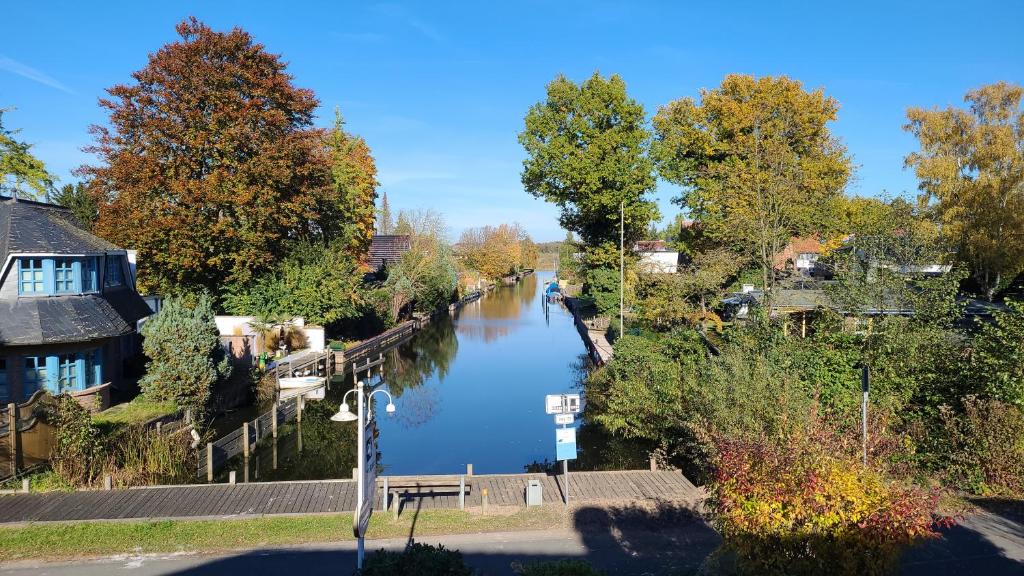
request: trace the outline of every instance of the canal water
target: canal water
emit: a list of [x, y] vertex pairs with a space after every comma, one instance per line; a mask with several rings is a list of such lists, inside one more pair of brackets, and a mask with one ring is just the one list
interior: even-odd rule
[[[586, 352], [569, 312], [559, 304], [545, 305], [542, 286], [552, 272], [536, 272], [515, 285], [500, 287], [451, 315], [438, 318], [405, 343], [385, 355], [386, 359], [381, 375], [371, 378], [393, 394], [397, 411], [392, 415], [385, 415], [383, 394], [376, 395], [380, 473], [394, 475], [462, 473], [472, 463], [475, 473], [513, 473], [546, 468], [555, 457], [555, 424], [544, 408], [544, 395], [579, 391], [581, 376], [588, 369]], [[356, 424], [329, 421], [352, 382], [350, 377], [334, 380], [325, 400], [308, 402], [300, 428], [292, 423], [274, 446], [261, 446], [252, 464], [254, 479], [273, 480], [350, 477], [355, 462]]]

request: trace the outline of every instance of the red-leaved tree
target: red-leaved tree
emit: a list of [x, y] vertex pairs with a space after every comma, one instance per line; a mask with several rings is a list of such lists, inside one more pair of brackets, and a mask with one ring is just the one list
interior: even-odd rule
[[335, 201], [329, 160], [323, 145], [323, 132], [312, 128], [313, 113], [318, 103], [312, 91], [295, 87], [280, 57], [269, 53], [242, 29], [216, 32], [192, 17], [176, 26], [181, 40], [165, 45], [150, 56], [147, 66], [132, 74], [134, 83], [113, 86], [99, 104], [109, 111], [109, 126], [92, 126], [96, 144], [86, 149], [100, 157], [99, 165], [80, 167], [79, 174], [91, 177], [100, 212], [94, 231], [114, 243], [138, 250], [141, 287], [170, 294], [208, 289], [217, 294], [225, 283], [247, 282], [283, 255], [289, 241], [297, 239], [330, 239], [337, 224], [323, 207]]

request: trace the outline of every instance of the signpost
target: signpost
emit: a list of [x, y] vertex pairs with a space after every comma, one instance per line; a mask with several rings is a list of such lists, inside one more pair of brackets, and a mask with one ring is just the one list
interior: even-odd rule
[[565, 427], [574, 423], [574, 416], [580, 412], [582, 408], [579, 394], [561, 394], [559, 395], [547, 395], [545, 399], [545, 408], [547, 413], [555, 415], [555, 424], [563, 427], [556, 429], [556, 459], [563, 462], [564, 495], [565, 505], [569, 504], [568, 461], [576, 459], [577, 455], [576, 438], [576, 429]]
[[575, 414], [581, 411], [580, 394], [557, 394], [555, 395], [547, 395], [545, 401], [546, 414]]
[[[396, 409], [390, 394], [386, 390], [372, 389], [367, 393], [365, 384], [357, 378], [359, 372], [366, 371], [368, 378], [371, 374], [370, 368], [382, 364], [384, 360], [382, 355], [377, 361], [367, 361], [366, 365], [358, 367], [353, 363], [352, 367], [354, 388], [346, 393], [338, 413], [331, 417], [331, 421], [344, 422], [357, 421], [357, 441], [356, 506], [353, 521], [353, 532], [357, 540], [357, 569], [362, 569], [365, 551], [364, 544], [365, 535], [376, 498], [377, 431], [372, 411], [372, 396], [377, 393], [382, 393], [388, 396], [387, 413], [392, 414]], [[356, 414], [352, 413], [347, 402], [348, 394], [356, 393], [357, 403]]]

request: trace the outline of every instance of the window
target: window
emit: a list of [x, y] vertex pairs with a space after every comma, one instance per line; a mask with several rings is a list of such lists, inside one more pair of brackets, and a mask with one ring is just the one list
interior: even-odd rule
[[124, 283], [123, 272], [121, 264], [122, 257], [116, 255], [108, 255], [106, 259], [105, 280], [104, 284], [108, 287], [120, 286]]
[[58, 364], [59, 368], [57, 385], [59, 393], [71, 390], [80, 390], [80, 383], [78, 371], [78, 354], [63, 354], [58, 356]]
[[86, 353], [85, 361], [85, 387], [97, 386], [103, 382], [102, 367], [102, 349], [97, 349]]
[[82, 261], [81, 268], [81, 292], [94, 292], [98, 290], [98, 272], [97, 257], [87, 257]]
[[19, 294], [42, 294], [44, 291], [44, 282], [43, 259], [33, 258], [21, 258], [19, 261]]
[[23, 396], [26, 398], [36, 391], [40, 389], [45, 385], [47, 377], [46, 362], [45, 357], [24, 357], [24, 375]]
[[4, 403], [9, 402], [10, 398], [8, 385], [7, 366], [7, 359], [0, 356], [0, 398]]
[[59, 258], [55, 260], [54, 272], [55, 284], [55, 293], [68, 293], [75, 292], [74, 265], [73, 259], [67, 258]]

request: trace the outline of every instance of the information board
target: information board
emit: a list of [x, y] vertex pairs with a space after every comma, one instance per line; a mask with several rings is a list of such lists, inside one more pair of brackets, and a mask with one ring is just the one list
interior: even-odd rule
[[364, 537], [366, 532], [375, 501], [376, 496], [377, 450], [375, 421], [371, 418], [366, 424], [364, 432], [363, 460], [362, 467], [363, 473], [359, 480], [357, 488], [360, 497], [358, 513], [354, 517], [354, 533], [356, 537]]
[[579, 394], [558, 394], [556, 395], [547, 395], [545, 399], [545, 409], [547, 414], [559, 414], [568, 413], [573, 414], [578, 413], [582, 410]]
[[576, 435], [576, 428], [561, 428], [556, 430], [556, 460], [574, 460], [577, 458]]

